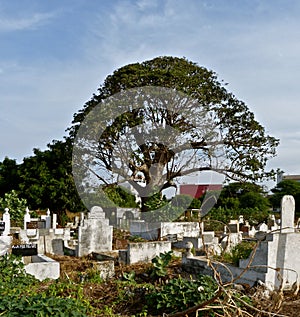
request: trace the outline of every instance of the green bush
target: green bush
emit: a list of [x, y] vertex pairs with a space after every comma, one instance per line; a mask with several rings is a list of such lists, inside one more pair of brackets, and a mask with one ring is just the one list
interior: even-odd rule
[[[38, 290], [41, 284], [35, 277], [26, 273], [21, 257], [10, 255], [0, 257], [0, 316], [18, 317], [23, 316], [32, 317], [37, 316], [44, 317], [49, 316], [72, 317], [86, 317], [89, 310], [88, 304], [84, 302], [82, 294], [79, 289], [75, 284], [54, 281], [49, 287], [42, 291]], [[71, 296], [65, 296], [68, 292]]]
[[197, 280], [191, 280], [180, 278], [172, 279], [166, 284], [157, 288], [155, 291], [147, 295], [146, 296], [146, 301], [149, 302], [149, 307], [154, 307], [160, 312], [168, 313], [172, 313], [178, 311], [182, 311], [190, 307], [192, 307], [208, 300], [213, 297], [217, 289], [217, 285], [215, 281], [209, 276], [204, 276], [200, 275]]

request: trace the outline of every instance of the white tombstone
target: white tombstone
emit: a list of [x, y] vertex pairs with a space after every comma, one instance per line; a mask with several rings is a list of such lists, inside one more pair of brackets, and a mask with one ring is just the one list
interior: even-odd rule
[[254, 237], [257, 232], [257, 231], [254, 226], [252, 226], [250, 231], [249, 232], [249, 237]]
[[26, 207], [24, 218], [24, 230], [28, 229], [27, 228], [27, 222], [28, 224], [31, 220], [30, 211], [29, 213], [29, 209], [30, 208]]
[[239, 224], [238, 220], [230, 220], [229, 225], [228, 223], [228, 228], [230, 233], [238, 233], [239, 231]]
[[45, 221], [45, 229], [50, 229], [51, 227], [51, 218], [50, 211], [48, 208], [47, 211], [46, 215], [42, 215], [41, 218], [41, 220]]
[[53, 214], [52, 217], [52, 229], [56, 229], [57, 225], [57, 214]]
[[10, 233], [10, 218], [9, 209], [7, 208], [5, 208], [5, 212], [2, 217], [2, 219], [5, 224], [5, 228], [2, 235], [4, 236], [8, 236]]
[[78, 242], [76, 254], [78, 257], [85, 256], [93, 252], [99, 253], [112, 250], [112, 243], [113, 227], [109, 225], [109, 219], [105, 218], [105, 214], [102, 208], [98, 206], [94, 206], [88, 214], [87, 217], [82, 220], [78, 229]]
[[50, 229], [51, 227], [51, 216], [50, 211], [51, 210], [47, 209], [47, 214], [45, 219], [46, 223], [46, 229]]
[[244, 218], [244, 216], [242, 215], [240, 215], [238, 221], [239, 224], [244, 224], [245, 223]]
[[268, 232], [269, 230], [268, 229], [268, 225], [264, 222], [262, 223], [258, 226], [258, 231], [261, 232]]
[[295, 231], [294, 227], [295, 207], [295, 201], [293, 196], [289, 195], [284, 195], [281, 201], [281, 221], [280, 226], [282, 234], [283, 233], [288, 233], [293, 232]]

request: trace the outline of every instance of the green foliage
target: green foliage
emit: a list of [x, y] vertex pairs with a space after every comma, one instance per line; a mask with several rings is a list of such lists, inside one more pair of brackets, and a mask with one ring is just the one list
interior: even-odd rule
[[167, 284], [157, 287], [157, 289], [146, 296], [146, 299], [150, 306], [154, 306], [159, 312], [170, 313], [178, 311], [182, 311], [188, 308], [199, 304], [213, 297], [217, 288], [217, 284], [212, 278], [208, 276], [204, 276], [200, 275], [197, 280], [190, 280], [181, 278], [181, 277], [169, 280]]
[[[10, 317], [26, 316], [33, 317], [37, 316], [44, 317], [50, 316], [71, 317], [86, 317], [89, 311], [89, 306], [85, 303], [82, 290], [80, 291], [79, 287], [71, 283], [55, 282], [47, 289], [41, 292], [38, 289], [40, 282], [32, 276], [26, 273], [21, 258], [13, 255], [0, 256], [0, 315]], [[71, 297], [66, 296], [67, 291]]]
[[239, 265], [239, 260], [241, 259], [245, 259], [249, 258], [250, 255], [254, 248], [255, 248], [256, 242], [250, 241], [242, 241], [242, 242], [233, 247], [231, 251], [223, 254], [219, 257], [217, 257], [219, 260], [227, 262], [237, 266]]
[[163, 207], [167, 205], [167, 200], [165, 196], [162, 196], [160, 192], [156, 192], [156, 193], [148, 197], [143, 197], [144, 201], [144, 210], [146, 211], [150, 211], [158, 209]]
[[297, 212], [299, 213], [300, 211], [300, 183], [296, 181], [292, 180], [283, 180], [274, 187], [271, 191], [272, 191], [273, 195], [270, 196], [270, 201], [274, 209], [279, 209], [281, 205], [281, 200], [284, 195], [290, 195], [294, 196], [295, 202], [295, 207]]
[[48, 149], [44, 151], [38, 149], [34, 149], [34, 156], [24, 158], [23, 162], [19, 167], [19, 172], [21, 180], [19, 186], [22, 196], [26, 198], [31, 209], [45, 209], [49, 208], [52, 211], [58, 213], [59, 221], [66, 210], [77, 212], [85, 209], [78, 195], [73, 178], [71, 161], [72, 157], [72, 143], [70, 139], [65, 139], [65, 141], [54, 141], [48, 145]]
[[12, 191], [10, 190], [17, 190], [20, 182], [19, 169], [19, 167], [15, 160], [10, 159], [7, 157], [2, 161], [4, 162], [0, 162], [0, 197], [3, 197], [5, 193], [10, 192]]
[[160, 253], [160, 255], [152, 259], [152, 263], [151, 274], [150, 272], [151, 277], [156, 278], [162, 277], [166, 276], [167, 272], [167, 270], [166, 269], [172, 259], [173, 251], [168, 251], [170, 252]]
[[136, 275], [134, 271], [129, 271], [131, 272], [124, 272], [123, 275], [124, 280], [128, 281], [132, 283], [135, 283], [135, 277]]
[[[135, 196], [124, 189], [122, 187], [112, 184], [103, 188], [103, 191], [114, 204], [119, 207], [130, 208], [136, 208], [139, 206], [138, 205], [135, 200]], [[103, 206], [102, 201], [101, 204]]]
[[250, 208], [254, 209], [257, 208], [263, 211], [269, 210], [270, 206], [269, 202], [263, 187], [253, 183], [245, 182], [233, 182], [224, 187], [220, 194], [219, 198], [217, 202], [217, 207], [222, 207], [228, 209], [235, 209], [242, 208], [240, 209]]
[[9, 209], [10, 216], [15, 225], [22, 225], [25, 212], [27, 206], [27, 202], [25, 198], [20, 198], [16, 191], [12, 190], [11, 192], [5, 193], [4, 197], [2, 199], [0, 196], [0, 211], [4, 212], [5, 208]]
[[132, 235], [128, 237], [128, 241], [133, 242], [137, 242], [135, 243], [140, 242], [145, 242], [146, 240], [141, 237], [134, 235]]
[[256, 225], [268, 219], [270, 208], [270, 203], [262, 187], [253, 183], [243, 182], [244, 183], [234, 182], [224, 187], [221, 193], [216, 205], [204, 218], [207, 223], [206, 227], [215, 230], [223, 230], [223, 226], [233, 219], [238, 219], [239, 215], [243, 215], [245, 220], [249, 221], [250, 225]]
[[213, 208], [203, 219], [205, 222], [205, 228], [208, 230], [222, 231], [224, 229], [224, 225], [229, 223], [230, 220], [237, 219], [241, 215], [243, 215], [245, 220], [248, 220], [250, 225], [257, 225], [267, 220], [269, 216], [269, 210], [261, 210], [258, 208], [247, 208], [229, 209], [221, 207], [217, 208]]
[[1, 256], [0, 259], [0, 283], [2, 291], [4, 289], [3, 285], [8, 285], [15, 284], [22, 288], [34, 283], [38, 281], [32, 276], [25, 273], [24, 264], [21, 259], [21, 257], [16, 256], [6, 254], [8, 255]]

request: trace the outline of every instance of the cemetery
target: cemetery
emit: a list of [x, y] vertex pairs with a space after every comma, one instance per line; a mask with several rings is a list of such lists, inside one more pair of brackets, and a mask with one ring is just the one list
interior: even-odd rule
[[[280, 219], [271, 214], [267, 223], [262, 223], [255, 227], [250, 225], [242, 216], [225, 224], [223, 232], [206, 231], [204, 222], [165, 222], [149, 223], [139, 219], [138, 211], [126, 209], [124, 212], [116, 212], [111, 219], [107, 216], [109, 212], [96, 205], [87, 213], [75, 218], [74, 223], [69, 223], [63, 228], [58, 228], [56, 214], [51, 214], [49, 210], [39, 218], [32, 218], [28, 209], [26, 209], [23, 228], [11, 227], [9, 209], [5, 210], [0, 223], [0, 252], [2, 256], [11, 253], [17, 256], [21, 256], [26, 273], [32, 275], [41, 282], [48, 279], [57, 280], [61, 279], [62, 270], [60, 266], [63, 258], [69, 258], [68, 263], [88, 260], [88, 264], [77, 271], [81, 281], [86, 281], [90, 278], [88, 272], [94, 272], [93, 278], [104, 281], [110, 281], [121, 274], [129, 280], [134, 268], [149, 267], [161, 259], [173, 254], [177, 268], [183, 276], [218, 276], [218, 281], [224, 285], [240, 285], [254, 288], [259, 284], [264, 290], [265, 294], [283, 291], [299, 291], [300, 259], [295, 255], [299, 253], [300, 239], [300, 229], [295, 221], [295, 202], [293, 196], [284, 196], [282, 200]], [[243, 243], [252, 243], [252, 249], [246, 258], [240, 258], [236, 264], [228, 263], [223, 255], [229, 253]], [[114, 241], [114, 230], [128, 234], [132, 239], [127, 239], [125, 243], [117, 245]], [[151, 274], [145, 272], [143, 279], [148, 280], [155, 275], [154, 265]], [[163, 265], [158, 271], [162, 278], [168, 273]], [[115, 215], [119, 213], [122, 221], [116, 221]], [[119, 224], [120, 229], [112, 229], [115, 224]], [[125, 221], [130, 230], [123, 229]], [[125, 214], [130, 215], [126, 220]]]

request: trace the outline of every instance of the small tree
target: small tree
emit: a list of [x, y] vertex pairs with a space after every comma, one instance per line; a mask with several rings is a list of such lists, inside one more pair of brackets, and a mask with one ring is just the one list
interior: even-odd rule
[[3, 213], [6, 207], [7, 209], [8, 207], [11, 218], [15, 225], [22, 225], [26, 207], [27, 205], [27, 200], [23, 198], [20, 198], [15, 190], [13, 190], [5, 194], [4, 197], [0, 199], [0, 209]]

